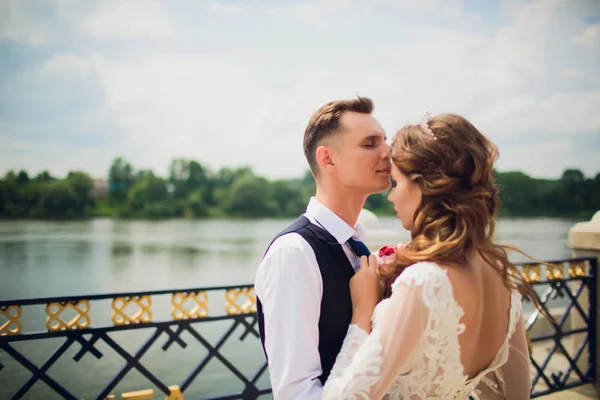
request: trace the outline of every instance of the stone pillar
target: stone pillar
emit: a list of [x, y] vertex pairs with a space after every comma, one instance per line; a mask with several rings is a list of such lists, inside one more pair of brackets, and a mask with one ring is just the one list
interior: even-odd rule
[[[589, 222], [583, 222], [575, 224], [569, 232], [568, 239], [569, 246], [572, 250], [572, 257], [576, 258], [581, 257], [595, 257], [600, 261], [600, 211], [597, 211]], [[600, 330], [597, 326], [596, 337], [596, 352], [595, 356], [596, 366], [596, 388], [600, 390]], [[583, 321], [578, 312], [571, 310], [571, 328], [579, 328], [584, 325]], [[597, 306], [595, 311], [597, 324], [600, 320], [600, 297], [600, 280], [597, 275], [596, 280], [597, 294]], [[579, 298], [582, 308], [589, 307], [589, 300], [587, 291], [583, 291]], [[571, 354], [574, 354], [581, 343], [581, 340], [574, 340], [572, 344], [572, 349]], [[581, 370], [587, 363], [587, 358], [582, 354], [582, 359], [578, 364]]]

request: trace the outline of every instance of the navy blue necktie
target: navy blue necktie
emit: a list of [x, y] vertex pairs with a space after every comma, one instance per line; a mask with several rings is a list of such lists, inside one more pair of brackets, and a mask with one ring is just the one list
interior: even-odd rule
[[351, 238], [346, 242], [351, 246], [351, 247], [354, 252], [359, 258], [364, 255], [368, 257], [371, 253], [366, 245], [361, 241], [357, 241]]

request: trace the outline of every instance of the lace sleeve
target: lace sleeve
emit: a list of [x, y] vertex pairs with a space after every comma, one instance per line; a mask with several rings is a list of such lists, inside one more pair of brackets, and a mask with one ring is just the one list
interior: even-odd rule
[[339, 355], [329, 378], [324, 385], [322, 399], [381, 399], [386, 393], [399, 375], [410, 371], [415, 354], [427, 325], [429, 314], [429, 309], [424, 298], [427, 285], [423, 285], [425, 279], [411, 279], [407, 269], [395, 283], [392, 296], [377, 307], [385, 307], [377, 318], [377, 322], [369, 335], [356, 326], [351, 325]]
[[518, 400], [523, 399], [529, 399], [531, 391], [531, 378], [529, 350], [528, 350], [524, 323], [522, 313], [517, 323], [515, 331], [510, 339], [510, 344], [509, 357], [507, 362], [501, 369], [504, 379], [506, 390], [506, 394], [507, 398]]
[[476, 390], [480, 397], [479, 398], [491, 400], [502, 400], [506, 399], [517, 400], [526, 400], [530, 399], [531, 387], [531, 377], [529, 349], [528, 349], [525, 329], [520, 301], [521, 295], [516, 295], [519, 299], [519, 306], [515, 308], [515, 315], [511, 315], [511, 320], [515, 321], [511, 329], [508, 345], [507, 355], [504, 364], [498, 369], [487, 374], [480, 382]]
[[353, 357], [358, 351], [360, 347], [369, 336], [367, 333], [356, 325], [350, 325], [341, 350], [337, 357], [328, 379], [332, 380], [340, 377], [347, 368], [351, 365]]
[[531, 380], [530, 361], [522, 313], [520, 314], [517, 321], [515, 329], [509, 340], [509, 351], [508, 358], [505, 364], [497, 370], [489, 374], [480, 384], [478, 388], [483, 398], [497, 399], [526, 400], [530, 399], [531, 387]]

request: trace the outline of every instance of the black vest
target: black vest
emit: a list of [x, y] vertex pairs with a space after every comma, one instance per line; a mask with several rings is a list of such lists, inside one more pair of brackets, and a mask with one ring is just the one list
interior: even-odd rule
[[[272, 241], [283, 235], [294, 232], [303, 237], [310, 245], [314, 251], [316, 256], [323, 282], [323, 290], [321, 302], [320, 316], [318, 324], [319, 332], [319, 352], [321, 361], [322, 375], [318, 379], [324, 384], [330, 373], [342, 345], [352, 318], [352, 306], [349, 285], [349, 281], [354, 274], [354, 270], [342, 247], [330, 233], [316, 225], [311, 223], [308, 218], [302, 216], [277, 235]], [[258, 325], [264, 350], [264, 316], [260, 300], [257, 296], [257, 307]], [[302, 296], [302, 292], [292, 294]]]

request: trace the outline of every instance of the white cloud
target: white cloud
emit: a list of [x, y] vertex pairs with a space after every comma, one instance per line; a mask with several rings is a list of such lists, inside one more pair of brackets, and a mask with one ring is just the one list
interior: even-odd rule
[[566, 79], [576, 79], [585, 77], [585, 73], [583, 70], [574, 68], [566, 68], [559, 71], [560, 76]]
[[587, 74], [597, 70], [597, 56], [589, 52], [579, 51], [573, 44], [573, 36], [580, 33], [586, 26], [584, 21], [585, 17], [600, 12], [600, 3], [592, 0], [583, 0], [576, 2], [557, 0], [535, 0], [530, 2], [521, 0], [507, 0], [502, 3], [511, 18], [511, 23], [499, 29], [494, 35], [487, 51], [486, 80], [485, 85], [499, 95], [511, 97], [520, 92], [525, 93], [534, 91], [543, 92], [549, 89], [548, 82], [560, 77], [564, 69], [578, 69]]
[[580, 35], [574, 38], [573, 42], [581, 44], [593, 50], [600, 50], [600, 23], [586, 28], [584, 32]]
[[127, 147], [137, 147], [136, 160], [147, 167], [166, 167], [171, 158], [178, 156], [187, 156], [196, 158], [211, 165], [238, 165], [251, 162], [260, 158], [261, 146], [251, 136], [251, 127], [256, 124], [255, 117], [267, 100], [269, 95], [257, 84], [251, 73], [226, 60], [196, 56], [151, 57], [123, 62], [116, 62], [97, 56], [93, 61], [109, 107], [116, 119], [130, 135], [126, 139]]
[[91, 69], [91, 60], [66, 53], [54, 56], [43, 65], [41, 73], [44, 74], [73, 74], [79, 77], [84, 77], [88, 75]]
[[373, 11], [377, 9], [388, 8], [398, 10], [404, 13], [415, 15], [431, 15], [433, 13], [447, 17], [458, 17], [465, 14], [462, 7], [462, 0], [406, 0], [402, 1], [390, 0], [374, 0], [369, 2], [365, 2], [360, 0], [305, 0], [290, 5], [291, 9], [305, 18], [319, 18], [317, 17], [329, 18], [340, 12], [349, 12], [359, 15], [363, 15], [363, 12], [369, 10]]
[[513, 24], [501, 28], [493, 37], [487, 52], [486, 81], [497, 93], [513, 93], [531, 80], [545, 77], [549, 72], [549, 66], [546, 61], [548, 51], [552, 42], [550, 30], [562, 30], [564, 24], [561, 20], [564, 15], [564, 8], [569, 7], [566, 3], [559, 0], [538, 0], [514, 9]]
[[50, 25], [44, 21], [34, 20], [28, 10], [34, 5], [32, 1], [24, 0], [4, 0], [0, 5], [0, 39], [7, 39], [30, 44], [34, 46], [46, 46], [53, 42], [54, 38], [54, 34]]
[[66, 144], [63, 142], [57, 141], [34, 144], [30, 142], [26, 143], [17, 142], [5, 147], [0, 147], [0, 157], [2, 161], [0, 168], [2, 174], [11, 169], [25, 169], [31, 176], [48, 169], [52, 175], [61, 177], [66, 175], [70, 170], [84, 170], [95, 178], [102, 178], [106, 177], [109, 166], [116, 155], [114, 146], [96, 146], [92, 148], [88, 148]]
[[389, 0], [377, 0], [376, 4], [390, 7], [399, 10], [403, 13], [407, 13], [413, 15], [419, 15], [440, 16], [453, 18], [462, 17], [466, 14], [461, 0], [407, 0], [403, 1]]
[[267, 15], [273, 16], [277, 16], [281, 14], [281, 9], [275, 6], [270, 5], [265, 7], [264, 10]]
[[483, 130], [490, 132], [497, 136], [512, 136], [530, 132], [543, 132], [557, 134], [566, 134], [570, 135], [596, 133], [600, 132], [600, 115], [597, 111], [597, 106], [600, 102], [600, 90], [583, 93], [556, 93], [546, 99], [538, 99], [531, 95], [516, 96], [497, 103], [485, 109], [473, 116], [473, 120], [480, 124]]
[[233, 4], [226, 4], [222, 2], [213, 2], [210, 6], [211, 10], [223, 14], [235, 15], [239, 15], [244, 13], [244, 8], [239, 5]]
[[146, 37], [159, 38], [173, 36], [174, 32], [169, 22], [168, 17], [160, 2], [149, 0], [104, 0], [98, 2], [95, 10], [84, 18], [82, 20], [80, 26], [84, 31], [96, 37], [137, 38], [142, 38]]
[[47, 26], [38, 26], [32, 27], [29, 31], [17, 23], [3, 26], [0, 25], [0, 37], [17, 41], [23, 41], [35, 46], [46, 46], [52, 43], [53, 39], [52, 31]]
[[278, 16], [286, 14], [307, 27], [327, 32], [333, 30], [334, 21], [348, 29], [369, 29], [364, 21], [369, 17], [377, 17], [376, 13], [395, 13], [402, 18], [421, 18], [424, 24], [431, 23], [434, 18], [441, 18], [447, 23], [455, 23], [459, 26], [463, 24], [470, 24], [479, 22], [479, 18], [465, 12], [462, 6], [462, 0], [374, 0], [370, 1], [352, 0], [305, 0], [298, 2], [280, 2], [275, 6], [269, 5], [264, 9], [269, 15]]
[[559, 140], [541, 144], [537, 143], [528, 145], [522, 145], [500, 149], [500, 157], [498, 161], [498, 166], [500, 170], [521, 170], [526, 169], [528, 173], [536, 177], [545, 176], [559, 176], [562, 171], [562, 167], [555, 170], [548, 170], [548, 165], [547, 160], [559, 158], [567, 156], [573, 152], [571, 143], [567, 140]]
[[533, 177], [548, 178], [555, 178], [560, 177], [563, 171], [568, 168], [576, 168], [581, 170], [587, 177], [593, 177], [600, 172], [600, 151], [592, 148], [575, 151], [572, 141], [565, 139], [557, 139], [559, 140], [548, 141], [527, 145], [522, 145], [500, 148], [500, 157], [497, 163], [497, 169], [501, 171], [524, 171]]

